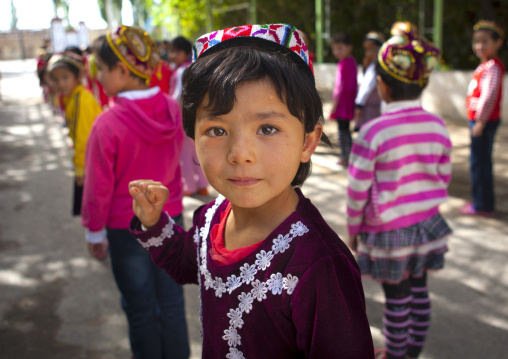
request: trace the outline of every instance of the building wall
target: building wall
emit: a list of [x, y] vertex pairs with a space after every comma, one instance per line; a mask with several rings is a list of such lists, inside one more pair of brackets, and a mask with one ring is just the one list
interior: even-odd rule
[[[428, 111], [434, 113], [451, 120], [466, 120], [465, 98], [470, 79], [472, 75], [472, 71], [435, 71], [431, 76], [428, 87], [424, 91], [422, 97], [423, 107]], [[335, 78], [336, 64], [315, 64], [314, 69], [316, 80], [316, 86], [327, 96], [333, 89]], [[504, 79], [503, 88], [504, 88], [502, 100], [502, 118], [505, 125], [508, 121], [508, 74]], [[361, 81], [361, 74], [359, 78]]]
[[[34, 58], [39, 54], [39, 50], [45, 40], [50, 38], [49, 28], [44, 30], [19, 30], [12, 32], [0, 32], [0, 60], [12, 60], [26, 58]], [[96, 38], [106, 33], [107, 29], [103, 29], [99, 30], [89, 30], [90, 37], [90, 41], [92, 41]]]

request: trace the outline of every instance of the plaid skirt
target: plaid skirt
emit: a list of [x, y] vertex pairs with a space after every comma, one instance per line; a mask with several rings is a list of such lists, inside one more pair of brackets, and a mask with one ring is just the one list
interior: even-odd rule
[[416, 224], [407, 227], [379, 233], [361, 233], [357, 249], [357, 260], [362, 274], [367, 275], [378, 281], [390, 283], [398, 283], [410, 276], [421, 277], [428, 270], [436, 270], [444, 267], [444, 253], [448, 251], [447, 238], [452, 231], [444, 219], [439, 213]]

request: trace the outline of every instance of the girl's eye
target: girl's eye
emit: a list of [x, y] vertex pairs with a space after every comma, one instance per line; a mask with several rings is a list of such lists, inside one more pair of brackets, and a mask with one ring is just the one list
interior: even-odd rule
[[275, 127], [270, 125], [264, 125], [259, 129], [258, 134], [259, 134], [267, 136], [272, 135], [279, 130]]
[[214, 127], [206, 131], [206, 134], [211, 137], [220, 137], [225, 135], [226, 133], [227, 132], [223, 129], [218, 127]]

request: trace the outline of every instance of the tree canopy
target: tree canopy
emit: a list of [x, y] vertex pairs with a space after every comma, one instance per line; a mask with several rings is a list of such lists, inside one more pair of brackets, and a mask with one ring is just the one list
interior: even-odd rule
[[[366, 33], [372, 30], [380, 31], [388, 36], [392, 23], [401, 20], [410, 21], [418, 25], [423, 14], [425, 30], [423, 36], [432, 41], [433, 10], [434, 2], [430, 0], [359, 0], [352, 2], [324, 0], [324, 4], [329, 4], [329, 11], [325, 10], [325, 20], [329, 19], [330, 36], [338, 32], [347, 32], [352, 38], [354, 45], [354, 55], [358, 61], [363, 57], [362, 40]], [[146, 17], [153, 17], [155, 24], [164, 27], [171, 26], [171, 33], [185, 36], [192, 40], [206, 32], [208, 10], [206, 5], [208, 1], [212, 8], [214, 30], [248, 23], [248, 9], [242, 8], [232, 11], [224, 12], [224, 8], [248, 3], [249, 0], [131, 0], [138, 7], [144, 7]], [[508, 24], [508, 6], [501, 6], [502, 0], [445, 0], [444, 6], [443, 41], [442, 57], [445, 68], [462, 69], [473, 69], [478, 63], [471, 50], [472, 27], [480, 19], [490, 19], [502, 24]], [[278, 22], [289, 23], [306, 32], [310, 40], [309, 48], [314, 49], [315, 37], [315, 2], [310, 0], [256, 0], [257, 23], [271, 23]], [[325, 61], [334, 62], [329, 46], [325, 43]], [[500, 54], [504, 62], [508, 64], [508, 52], [505, 44]], [[99, 4], [108, 0], [98, 0]], [[109, 0], [120, 3], [122, 0]]]

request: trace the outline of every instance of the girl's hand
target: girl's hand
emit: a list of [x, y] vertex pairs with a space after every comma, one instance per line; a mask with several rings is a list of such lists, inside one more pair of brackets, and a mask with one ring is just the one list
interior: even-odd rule
[[75, 176], [75, 179], [76, 185], [82, 187], [84, 184], [84, 177], [82, 176]]
[[99, 260], [101, 260], [105, 258], [107, 254], [108, 242], [107, 240], [102, 241], [104, 242], [98, 243], [87, 243], [89, 252], [93, 257]]
[[358, 236], [353, 236], [349, 235], [348, 238], [348, 245], [351, 251], [356, 252], [357, 248], [357, 246]]
[[477, 137], [481, 136], [486, 125], [486, 122], [484, 121], [476, 121], [472, 129], [472, 135], [473, 137]]
[[169, 195], [168, 189], [162, 185], [162, 183], [149, 180], [137, 180], [129, 183], [129, 192], [133, 198], [133, 210], [135, 214], [144, 226], [147, 228], [153, 227], [158, 222], [165, 203]]

